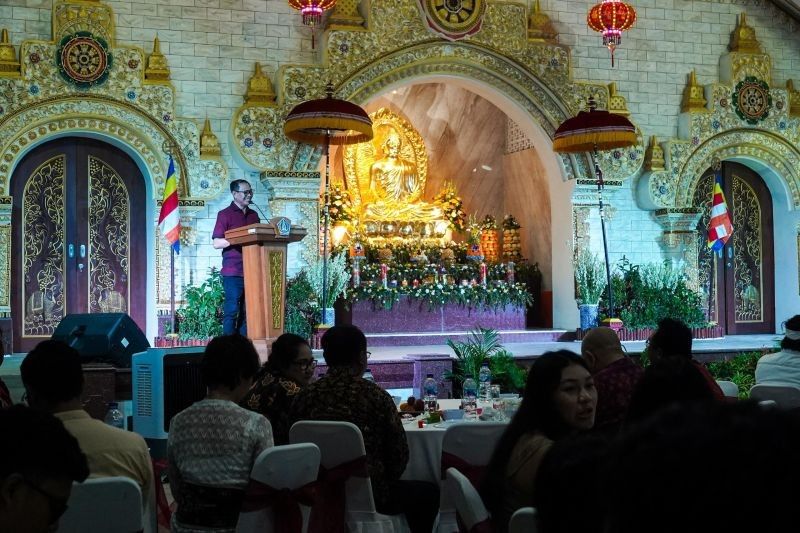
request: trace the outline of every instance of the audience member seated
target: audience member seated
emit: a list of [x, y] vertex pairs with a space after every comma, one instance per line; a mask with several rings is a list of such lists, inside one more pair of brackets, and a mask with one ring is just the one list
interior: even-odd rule
[[167, 446], [168, 472], [171, 489], [177, 503], [177, 511], [173, 514], [172, 531], [176, 533], [199, 530], [230, 533], [234, 532], [246, 488], [255, 459], [264, 449], [274, 446], [270, 422], [262, 415], [243, 408], [238, 405], [253, 383], [253, 378], [259, 370], [259, 357], [251, 341], [240, 335], [215, 337], [207, 346], [201, 364], [201, 374], [208, 391], [206, 398], [177, 414], [171, 421]]
[[756, 384], [762, 385], [785, 386], [792, 386], [800, 388], [800, 315], [796, 315], [785, 323], [785, 335], [781, 342], [781, 352], [765, 355], [758, 360], [755, 373]]
[[712, 401], [716, 398], [709, 388], [706, 380], [699, 370], [690, 360], [682, 358], [662, 358], [651, 364], [645, 371], [633, 393], [626, 420], [626, 425], [646, 418], [665, 408], [675, 404], [684, 405]]
[[66, 428], [77, 440], [89, 463], [90, 476], [94, 478], [120, 476], [131, 478], [139, 484], [142, 492], [142, 501], [146, 504], [149, 500], [153, 478], [152, 464], [147, 444], [140, 435], [107, 425], [103, 421], [92, 418], [84, 409], [80, 398], [83, 390], [84, 378], [80, 355], [75, 349], [60, 341], [47, 340], [40, 343], [25, 357], [20, 368], [21, 378], [27, 394], [27, 401], [30, 406], [52, 413], [61, 420]]
[[689, 360], [695, 366], [705, 379], [708, 387], [718, 400], [725, 400], [725, 395], [716, 381], [704, 365], [692, 357], [692, 333], [690, 328], [681, 321], [669, 318], [664, 318], [658, 324], [658, 328], [651, 336], [647, 343], [647, 353], [651, 361], [655, 362], [662, 358], [669, 357], [683, 358]]
[[[605, 462], [610, 444], [605, 436], [589, 433], [584, 433], [556, 441], [543, 459], [538, 472], [536, 482], [538, 533], [603, 533], [604, 503], [600, 497], [602, 489]], [[576, 493], [576, 487], [580, 487], [580, 491]]]
[[797, 483], [800, 476], [800, 421], [795, 414], [775, 409], [764, 409], [750, 402], [731, 403], [707, 402], [701, 405], [674, 407], [630, 429], [612, 449], [607, 466], [606, 485], [599, 495], [604, 495], [607, 512], [604, 531], [619, 533], [789, 532], [797, 530], [800, 513], [797, 504]]
[[83, 482], [89, 474], [87, 461], [76, 440], [64, 427], [62, 422], [49, 413], [19, 405], [0, 411], [0, 435], [4, 436], [0, 441], [0, 531], [11, 533], [44, 533], [56, 530], [59, 519], [66, 510], [73, 482]]
[[569, 351], [561, 350], [546, 353], [535, 360], [529, 372], [523, 399], [517, 412], [499, 441], [488, 466], [485, 479], [480, 492], [497, 531], [506, 531], [511, 514], [521, 507], [536, 506], [537, 500], [534, 491], [538, 468], [544, 456], [555, 441], [580, 431], [591, 429], [594, 423], [597, 396], [592, 377], [583, 359]]
[[395, 403], [389, 394], [375, 383], [361, 378], [367, 366], [367, 341], [363, 333], [356, 326], [344, 325], [331, 327], [320, 340], [328, 369], [326, 376], [303, 389], [296, 397], [292, 411], [292, 420], [322, 420], [351, 422], [362, 430], [368, 465], [377, 512], [384, 514], [405, 514], [412, 532], [430, 532], [438, 509], [438, 489], [434, 484], [418, 481], [399, 481], [408, 461], [408, 448], [405, 433]]
[[598, 399], [595, 420], [595, 429], [612, 433], [618, 429], [623, 421], [634, 389], [644, 370], [640, 366], [627, 356], [616, 332], [608, 327], [597, 327], [590, 330], [582, 340], [581, 352], [593, 376]]
[[255, 378], [254, 383], [241, 403], [242, 406], [265, 415], [271, 424], [275, 445], [284, 445], [289, 443], [289, 431], [290, 427], [289, 414], [292, 403], [298, 392], [309, 383], [313, 376], [316, 363], [307, 341], [298, 335], [286, 333], [277, 338], [271, 346], [269, 357]]

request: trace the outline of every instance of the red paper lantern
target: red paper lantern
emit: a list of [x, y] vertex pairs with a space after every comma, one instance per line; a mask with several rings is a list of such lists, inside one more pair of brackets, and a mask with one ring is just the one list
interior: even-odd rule
[[614, 50], [621, 42], [621, 36], [623, 32], [631, 28], [636, 20], [636, 11], [631, 5], [619, 0], [604, 0], [591, 8], [587, 17], [587, 24], [593, 30], [602, 34], [603, 38], [603, 44], [608, 47], [611, 53], [612, 67], [614, 66]]
[[288, 0], [289, 5], [293, 8], [301, 12], [303, 23], [305, 25], [314, 27], [321, 24], [323, 12], [335, 6], [336, 0]]

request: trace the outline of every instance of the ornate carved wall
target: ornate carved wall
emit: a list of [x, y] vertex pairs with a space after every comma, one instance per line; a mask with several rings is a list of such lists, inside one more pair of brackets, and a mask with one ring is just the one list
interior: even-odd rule
[[[147, 54], [139, 48], [116, 44], [113, 10], [100, 2], [85, 0], [55, 0], [52, 10], [53, 30], [51, 42], [27, 41], [20, 44], [18, 57], [14, 44], [0, 42], [0, 174], [0, 195], [7, 195], [10, 188], [9, 180], [17, 163], [30, 149], [52, 138], [64, 136], [95, 136], [122, 146], [141, 165], [150, 185], [152, 206], [161, 198], [168, 165], [168, 152], [174, 156], [183, 216], [188, 216], [225, 190], [228, 169], [219, 158], [218, 142], [210, 130], [201, 132], [196, 122], [176, 118], [174, 89], [169, 81], [169, 68], [156, 40], [152, 53]], [[9, 290], [10, 244], [1, 237], [10, 232], [11, 199], [7, 196], [0, 197], [0, 313], [9, 312]], [[156, 276], [157, 284], [163, 285], [163, 277]]]

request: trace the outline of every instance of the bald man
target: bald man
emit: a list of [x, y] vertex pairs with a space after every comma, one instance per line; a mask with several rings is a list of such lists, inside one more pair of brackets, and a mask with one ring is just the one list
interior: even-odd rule
[[634, 389], [643, 373], [643, 369], [627, 356], [615, 331], [606, 327], [598, 327], [590, 330], [582, 340], [581, 353], [593, 375], [598, 395], [594, 428], [613, 432], [618, 429], [625, 416]]

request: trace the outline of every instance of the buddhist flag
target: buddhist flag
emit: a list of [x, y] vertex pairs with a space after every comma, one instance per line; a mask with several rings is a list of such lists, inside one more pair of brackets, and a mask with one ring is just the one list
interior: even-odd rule
[[178, 199], [177, 180], [175, 174], [174, 159], [170, 156], [168, 173], [165, 183], [163, 199], [158, 222], [162, 234], [169, 243], [176, 253], [180, 253], [180, 220], [178, 206]]
[[721, 182], [721, 176], [716, 174], [712, 195], [711, 217], [709, 222], [708, 237], [707, 243], [709, 248], [717, 252], [721, 250], [732, 234], [733, 230], [731, 219], [722, 189]]

